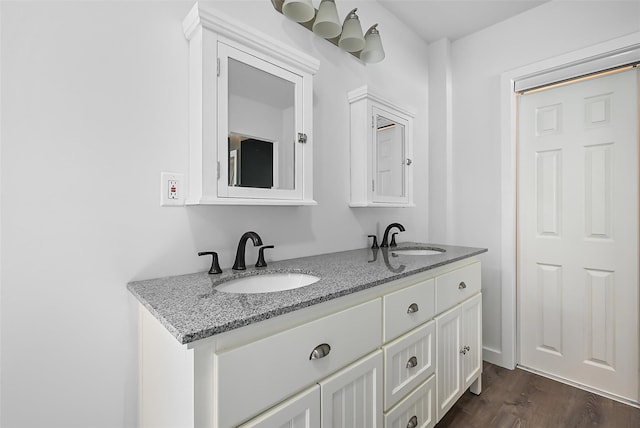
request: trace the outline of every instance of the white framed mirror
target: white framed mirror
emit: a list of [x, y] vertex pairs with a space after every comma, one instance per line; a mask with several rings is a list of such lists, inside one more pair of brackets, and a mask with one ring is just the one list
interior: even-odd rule
[[365, 86], [349, 92], [351, 135], [350, 143], [351, 165], [351, 207], [413, 207], [413, 170], [412, 166], [413, 120], [415, 114], [411, 108], [390, 101], [373, 92]]
[[282, 43], [230, 19], [196, 4], [183, 24], [190, 47], [190, 160], [187, 204], [288, 205], [313, 205], [313, 137], [312, 124], [313, 76], [320, 65], [317, 60]]

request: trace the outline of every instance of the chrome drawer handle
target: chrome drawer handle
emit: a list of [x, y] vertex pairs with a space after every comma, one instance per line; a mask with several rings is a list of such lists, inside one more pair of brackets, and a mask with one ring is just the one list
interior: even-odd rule
[[418, 363], [417, 362], [417, 358], [414, 356], [407, 361], [406, 368], [408, 369], [416, 367]]
[[413, 303], [408, 307], [407, 312], [409, 314], [414, 313], [419, 311], [419, 307], [418, 306], [416, 303]]
[[467, 288], [467, 284], [466, 286], [465, 282], [460, 282], [459, 286], [459, 290], [462, 290]]
[[419, 425], [418, 424], [417, 416], [414, 415], [409, 421], [406, 427], [409, 428], [415, 428]]
[[314, 349], [310, 355], [309, 359], [312, 360], [320, 359], [326, 356], [330, 353], [331, 349], [330, 345], [329, 345], [325, 343], [320, 345], [319, 345], [315, 348]]

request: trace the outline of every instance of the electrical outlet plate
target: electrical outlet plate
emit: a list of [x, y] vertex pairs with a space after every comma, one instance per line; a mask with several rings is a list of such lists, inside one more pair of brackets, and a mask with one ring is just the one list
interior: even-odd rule
[[184, 194], [186, 189], [184, 177], [184, 174], [180, 173], [165, 172], [161, 172], [160, 195], [160, 206], [184, 206], [185, 202], [185, 196]]

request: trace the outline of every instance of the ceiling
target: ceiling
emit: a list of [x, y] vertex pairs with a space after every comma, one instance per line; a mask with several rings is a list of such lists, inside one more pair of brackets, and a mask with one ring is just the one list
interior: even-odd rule
[[547, 0], [408, 0], [376, 0], [427, 42], [431, 43], [445, 37], [453, 41], [502, 21], [547, 2]]

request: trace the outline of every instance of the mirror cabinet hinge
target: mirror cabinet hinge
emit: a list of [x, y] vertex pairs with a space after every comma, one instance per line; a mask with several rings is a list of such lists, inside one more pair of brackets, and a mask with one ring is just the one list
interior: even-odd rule
[[375, 180], [372, 180], [372, 192], [376, 191], [375, 190]]
[[219, 78], [220, 74], [220, 58], [217, 58], [217, 75]]
[[217, 165], [217, 178], [219, 181], [220, 177], [220, 163], [218, 160]]

